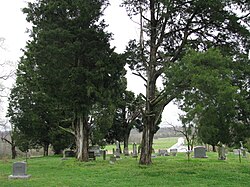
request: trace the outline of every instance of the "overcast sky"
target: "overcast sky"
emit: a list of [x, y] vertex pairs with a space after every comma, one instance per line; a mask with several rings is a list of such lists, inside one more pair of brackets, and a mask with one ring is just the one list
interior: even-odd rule
[[[26, 30], [29, 26], [25, 19], [25, 15], [22, 13], [21, 8], [26, 7], [26, 2], [33, 1], [31, 0], [0, 0], [0, 38], [5, 38], [4, 47], [6, 49], [0, 49], [0, 64], [9, 61], [16, 65], [22, 55], [21, 49], [25, 47], [26, 41], [29, 39]], [[126, 14], [126, 12], [123, 7], [119, 7], [121, 0], [110, 0], [111, 6], [106, 9], [105, 13], [105, 17], [106, 23], [110, 26], [106, 29], [114, 34], [113, 37], [114, 40], [111, 42], [112, 46], [116, 46], [116, 52], [124, 52], [127, 42], [131, 39], [139, 37], [139, 33], [138, 26], [133, 22], [129, 18]], [[144, 83], [137, 77], [128, 72], [127, 79], [128, 77], [128, 89], [133, 91], [137, 94], [144, 91], [145, 89], [143, 85]], [[177, 124], [178, 112], [177, 107], [172, 104], [167, 106], [163, 114], [163, 122], [167, 121], [174, 124]], [[5, 115], [6, 107], [8, 105], [2, 105], [4, 109], [2, 113], [1, 111], [0, 117]], [[9, 79], [8, 86], [13, 82], [14, 81]], [[1, 69], [0, 74], [4, 73]]]

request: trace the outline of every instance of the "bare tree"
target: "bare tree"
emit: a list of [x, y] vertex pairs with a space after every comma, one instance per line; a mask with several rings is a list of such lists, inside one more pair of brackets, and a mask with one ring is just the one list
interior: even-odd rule
[[187, 149], [188, 161], [190, 158], [190, 154], [193, 149], [195, 138], [196, 140], [197, 134], [197, 128], [195, 124], [190, 122], [191, 123], [182, 123], [182, 127], [181, 128], [177, 128], [179, 127], [173, 125], [170, 123], [167, 124], [171, 126], [172, 126], [175, 132], [178, 132], [182, 134], [185, 138], [187, 142], [188, 150]]

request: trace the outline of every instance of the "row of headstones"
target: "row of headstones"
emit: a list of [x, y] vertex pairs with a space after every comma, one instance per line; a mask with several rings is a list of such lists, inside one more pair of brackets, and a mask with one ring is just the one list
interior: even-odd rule
[[[92, 146], [89, 150], [89, 158], [94, 160], [102, 155], [104, 160], [106, 160], [106, 150], [100, 150], [99, 146]], [[207, 158], [206, 152], [206, 148], [202, 146], [198, 146], [194, 148], [194, 158]], [[167, 149], [159, 149], [158, 152], [158, 156], [168, 156], [173, 155], [171, 156], [176, 156], [178, 151], [177, 149], [170, 149], [170, 154]], [[140, 153], [140, 149], [139, 148], [137, 152], [137, 146], [135, 142], [133, 145], [133, 152], [129, 153], [128, 149], [124, 149], [124, 155], [126, 156], [130, 156], [130, 154], [133, 158], [137, 158], [138, 157], [138, 153]], [[219, 146], [218, 149], [218, 156], [220, 160], [225, 160], [226, 158], [226, 150], [224, 146]], [[112, 160], [119, 159], [121, 154], [120, 151], [119, 147], [117, 145], [116, 149], [113, 149], [113, 154], [111, 157]], [[241, 154], [243, 158], [246, 157], [247, 149], [243, 148], [239, 149], [234, 149], [234, 154], [239, 155], [237, 154]], [[69, 157], [74, 157], [75, 155], [75, 153], [74, 152], [70, 150], [66, 150], [65, 152], [64, 150], [64, 157], [62, 158]], [[152, 155], [152, 157], [155, 157], [155, 155]]]
[[[9, 176], [10, 179], [26, 179], [30, 177], [32, 175], [28, 175], [27, 172], [27, 163], [25, 162], [16, 162], [13, 164], [12, 171], [12, 175]], [[206, 154], [206, 150], [205, 147], [201, 146], [199, 146], [194, 148], [194, 158], [207, 158]], [[224, 146], [220, 146], [218, 150], [219, 155], [219, 159], [224, 160], [226, 159], [226, 150]], [[238, 155], [242, 154], [242, 157], [246, 157], [247, 151], [247, 149], [243, 148], [239, 149], [234, 149], [234, 154]], [[137, 151], [136, 144], [134, 144], [133, 147], [133, 151], [132, 156], [137, 158]], [[159, 150], [159, 155], [163, 156], [167, 156], [168, 154], [167, 150]], [[114, 155], [110, 157], [110, 163], [114, 163], [118, 157], [116, 156], [118, 155]], [[170, 154], [171, 152], [173, 156], [176, 156], [177, 152], [177, 149], [170, 149]], [[102, 154], [101, 153], [99, 150], [96, 156], [100, 156]], [[65, 154], [70, 154], [71, 157], [72, 152], [69, 153], [69, 152]], [[106, 151], [105, 151], [102, 153], [106, 155]], [[98, 151], [96, 150], [95, 150], [96, 152]], [[118, 151], [119, 150], [115, 151], [118, 152]]]
[[[194, 158], [207, 158], [206, 153], [206, 151], [205, 147], [202, 146], [198, 146], [194, 148]], [[159, 149], [158, 152], [158, 156], [168, 156], [173, 155], [171, 156], [176, 156], [178, 151], [177, 149], [172, 149], [168, 150], [171, 152], [169, 153], [167, 149]]]

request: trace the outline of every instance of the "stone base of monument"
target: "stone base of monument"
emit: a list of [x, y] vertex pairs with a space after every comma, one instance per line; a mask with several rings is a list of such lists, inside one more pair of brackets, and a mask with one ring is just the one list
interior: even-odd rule
[[15, 175], [9, 175], [8, 179], [27, 179], [31, 177], [31, 175], [21, 175], [23, 176], [19, 175], [21, 176]]

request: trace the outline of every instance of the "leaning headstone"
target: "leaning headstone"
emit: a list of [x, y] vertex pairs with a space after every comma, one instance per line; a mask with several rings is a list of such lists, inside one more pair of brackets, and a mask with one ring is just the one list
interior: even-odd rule
[[198, 146], [194, 148], [194, 158], [207, 158], [206, 154], [206, 150], [205, 147], [201, 146]]
[[221, 160], [226, 160], [226, 150], [224, 145], [220, 145], [219, 147], [218, 145], [218, 159]]
[[16, 162], [14, 163], [13, 164], [12, 171], [12, 175], [9, 176], [9, 179], [29, 179], [27, 178], [31, 177], [31, 175], [27, 175], [27, 163], [25, 162]]
[[135, 142], [133, 145], [133, 148], [132, 157], [137, 158], [138, 157], [137, 150], [137, 146]]

